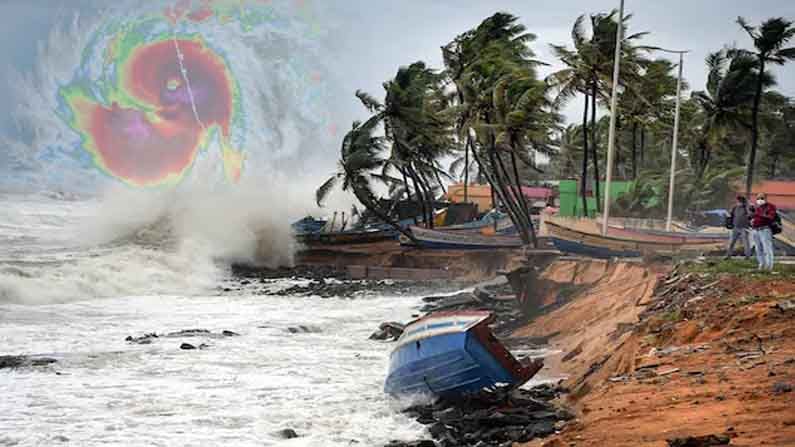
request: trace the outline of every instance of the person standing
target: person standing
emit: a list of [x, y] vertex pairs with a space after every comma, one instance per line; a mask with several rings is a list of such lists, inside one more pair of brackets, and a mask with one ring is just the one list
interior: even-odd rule
[[751, 253], [751, 247], [749, 239], [749, 225], [750, 225], [748, 204], [746, 198], [738, 195], [736, 205], [731, 209], [727, 224], [731, 225], [731, 230], [730, 240], [725, 259], [730, 259], [733, 255], [736, 242], [741, 239], [744, 250], [745, 260], [750, 259]]
[[766, 200], [766, 194], [761, 193], [757, 195], [756, 202], [753, 212], [751, 223], [758, 264], [758, 268], [764, 270], [772, 270], [774, 262], [773, 243], [773, 236], [771, 228], [775, 221], [777, 211], [775, 206]]

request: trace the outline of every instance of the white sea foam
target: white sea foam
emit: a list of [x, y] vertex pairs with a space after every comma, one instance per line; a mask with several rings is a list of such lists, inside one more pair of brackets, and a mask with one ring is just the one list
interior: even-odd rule
[[[408, 319], [418, 298], [381, 297], [352, 300], [287, 297], [231, 296], [227, 297], [135, 297], [38, 306], [1, 305], [0, 353], [33, 353], [54, 356], [59, 362], [42, 370], [0, 371], [0, 426], [5, 437], [20, 446], [53, 445], [61, 435], [77, 446], [123, 445], [350, 446], [378, 447], [393, 439], [412, 440], [424, 435], [422, 426], [398, 411], [407, 403], [391, 401], [382, 391], [390, 344], [368, 340], [369, 333], [384, 319]], [[125, 343], [125, 336], [174, 331], [188, 328], [205, 328], [216, 332], [226, 329], [240, 333], [240, 337], [171, 339], [163, 337], [146, 346]], [[301, 437], [288, 441], [278, 438], [278, 430], [292, 427]], [[179, 350], [181, 342], [210, 344], [206, 349], [191, 351]], [[317, 328], [317, 332], [292, 334], [286, 328], [301, 325]]]
[[308, 188], [288, 188], [269, 182], [252, 181], [229, 189], [203, 190], [196, 187], [157, 192], [115, 189], [94, 200], [62, 202], [41, 198], [34, 200], [18, 196], [6, 196], [0, 205], [0, 219], [7, 223], [0, 229], [4, 244], [0, 248], [0, 302], [37, 304], [123, 296], [168, 294], [191, 295], [205, 293], [217, 287], [230, 262], [240, 261], [272, 267], [292, 265], [296, 246], [289, 223], [313, 209], [296, 203], [310, 203]]

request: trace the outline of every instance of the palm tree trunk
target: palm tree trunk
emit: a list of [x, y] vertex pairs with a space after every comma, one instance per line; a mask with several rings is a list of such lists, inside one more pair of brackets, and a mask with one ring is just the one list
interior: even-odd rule
[[429, 227], [433, 229], [435, 226], [435, 209], [434, 205], [435, 199], [432, 188], [428, 179], [422, 171], [418, 171], [418, 175], [420, 180], [420, 184], [423, 189], [423, 192], [426, 199], [427, 207], [429, 214]]
[[499, 152], [495, 150], [495, 154], [497, 161], [501, 177], [504, 178], [506, 192], [517, 215], [522, 221], [529, 231], [529, 214], [522, 200], [523, 194], [522, 196], [521, 188], [518, 183], [518, 177], [514, 181], [505, 166], [505, 164]]
[[776, 176], [777, 165], [779, 157], [778, 151], [771, 148], [767, 156], [770, 158], [770, 164], [768, 168], [768, 177], [772, 179]]
[[427, 218], [427, 209], [425, 205], [425, 201], [418, 183], [419, 183], [415, 173], [412, 167], [409, 164], [406, 169], [414, 185], [416, 200], [419, 209], [422, 213], [422, 214], [426, 229], [429, 224]]
[[631, 156], [632, 168], [632, 179], [636, 181], [637, 175], [637, 135], [638, 125], [635, 121], [632, 128], [632, 152]]
[[529, 226], [518, 202], [518, 198], [515, 191], [511, 191], [506, 185], [503, 177], [510, 180], [502, 160], [497, 151], [495, 138], [492, 134], [492, 148], [490, 155], [494, 169], [494, 175], [498, 188], [498, 192], [501, 193], [503, 201], [512, 218], [513, 223], [518, 227], [523, 244], [526, 245], [530, 243], [530, 239], [528, 236], [529, 230]]
[[643, 168], [645, 164], [645, 127], [641, 127], [640, 134], [640, 162], [641, 168]]
[[378, 206], [362, 191], [354, 185], [352, 189], [356, 198], [366, 208], [380, 219], [411, 240], [414, 244], [418, 244], [417, 240], [411, 232], [403, 228], [386, 214], [382, 212]]
[[596, 208], [598, 213], [601, 209], [600, 187], [599, 182], [600, 178], [599, 173], [599, 168], [597, 146], [597, 127], [596, 120], [597, 102], [598, 88], [595, 77], [592, 83], [591, 124], [591, 129], [592, 135], [591, 139], [592, 155], [594, 167], [594, 188]]
[[757, 80], [756, 92], [753, 103], [752, 114], [752, 142], [746, 169], [746, 197], [750, 197], [752, 191], [754, 171], [759, 134], [758, 129], [758, 117], [763, 87], [763, 81], [765, 66], [765, 59], [759, 56], [759, 70]]
[[467, 140], [465, 145], [464, 178], [464, 203], [469, 203], [468, 196], [468, 191], [469, 169], [469, 153], [471, 141], [471, 137], [467, 131]]
[[[406, 194], [407, 198], [407, 202], [411, 202], [413, 200], [407, 176], [405, 167], [400, 167], [400, 171], [402, 175]], [[418, 225], [418, 220], [416, 215], [412, 216], [415, 225]]]
[[488, 151], [490, 160], [494, 169], [491, 174], [484, 168], [483, 164], [479, 161], [475, 151], [473, 151], [473, 157], [477, 160], [481, 170], [486, 177], [491, 186], [492, 192], [498, 196], [505, 206], [505, 210], [508, 214], [515, 226], [517, 226], [523, 244], [529, 244], [530, 240], [527, 236], [527, 229], [522, 220], [517, 214], [512, 202], [509, 198], [508, 194], [499, 172], [499, 168], [496, 162], [495, 153], [496, 149], [494, 145], [493, 136], [492, 137], [492, 148]]
[[435, 170], [434, 173], [437, 183], [441, 189], [443, 194], [446, 195], [447, 193], [447, 191], [440, 176], [438, 171]]
[[699, 145], [699, 157], [697, 169], [697, 179], [701, 179], [706, 171], [708, 160], [708, 156], [709, 152], [708, 145], [706, 139], [703, 139]]
[[519, 191], [523, 207], [528, 213], [527, 217], [528, 217], [529, 228], [532, 241], [534, 248], [538, 248], [538, 243], [532, 219], [532, 215], [530, 212], [530, 207], [529, 207], [525, 197], [521, 190], [521, 184], [519, 180], [519, 176], [516, 157], [514, 152], [511, 152], [511, 160], [513, 167], [514, 174], [514, 178], [516, 185]]
[[588, 163], [588, 119], [589, 97], [587, 93], [584, 95], [585, 99], [585, 103], [584, 107], [582, 129], [583, 127], [583, 155], [582, 168], [580, 182], [580, 186], [583, 210], [583, 216], [588, 218], [587, 195]]

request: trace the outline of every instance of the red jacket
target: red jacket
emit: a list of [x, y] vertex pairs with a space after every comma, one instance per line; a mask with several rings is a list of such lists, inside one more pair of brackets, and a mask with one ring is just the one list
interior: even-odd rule
[[755, 206], [751, 222], [752, 228], [757, 229], [770, 226], [775, 220], [777, 211], [775, 205], [766, 202], [763, 206]]

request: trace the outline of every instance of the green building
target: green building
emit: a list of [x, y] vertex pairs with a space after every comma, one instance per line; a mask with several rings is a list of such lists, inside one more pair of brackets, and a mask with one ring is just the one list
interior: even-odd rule
[[[565, 217], [584, 216], [583, 210], [582, 199], [579, 193], [577, 180], [561, 180], [559, 183], [559, 215]], [[634, 182], [630, 181], [612, 181], [610, 194], [613, 201], [622, 195], [632, 190], [634, 186]], [[586, 198], [589, 216], [595, 216], [597, 208], [596, 198], [589, 194]], [[604, 192], [605, 187], [603, 182], [599, 182], [600, 192]]]

